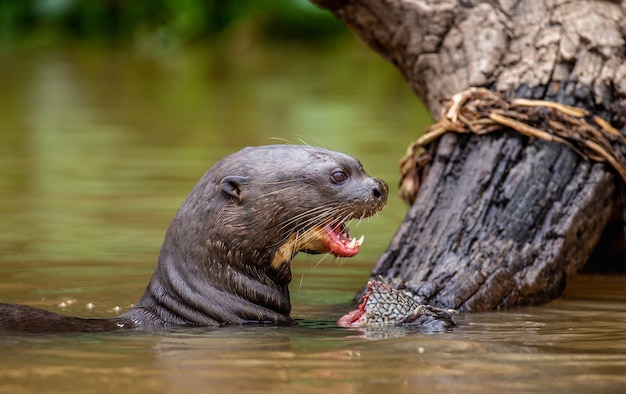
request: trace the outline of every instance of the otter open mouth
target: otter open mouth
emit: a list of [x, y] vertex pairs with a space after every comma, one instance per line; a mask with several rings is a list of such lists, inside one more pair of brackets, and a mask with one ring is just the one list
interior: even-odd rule
[[285, 262], [289, 262], [297, 252], [303, 252], [311, 254], [316, 254], [329, 253], [337, 257], [353, 257], [358, 253], [365, 237], [363, 235], [358, 239], [350, 237], [349, 228], [342, 222], [336, 221], [328, 224], [315, 226], [303, 232], [296, 234], [292, 234], [286, 242], [280, 246], [273, 259], [272, 266], [279, 267]]
[[361, 236], [358, 240], [355, 238], [351, 238], [348, 227], [343, 223], [332, 223], [334, 224], [327, 225], [322, 228], [323, 234], [320, 238], [320, 241], [327, 250], [326, 252], [338, 257], [352, 257], [358, 253], [365, 237]]
[[325, 253], [329, 253], [337, 257], [353, 257], [358, 253], [365, 237], [361, 236], [359, 239], [351, 238], [348, 227], [342, 222], [336, 221], [331, 223], [316, 226], [299, 235], [295, 241], [297, 246], [292, 250], [301, 251], [311, 254]]

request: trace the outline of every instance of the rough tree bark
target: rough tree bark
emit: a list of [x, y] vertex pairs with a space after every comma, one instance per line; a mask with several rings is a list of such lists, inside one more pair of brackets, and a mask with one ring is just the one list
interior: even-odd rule
[[[564, 145], [530, 138], [511, 132], [483, 136], [446, 134], [437, 144], [431, 167], [407, 216], [372, 272], [372, 277], [383, 276], [389, 283], [405, 286], [433, 305], [469, 311], [487, 310], [548, 301], [560, 295], [569, 279], [588, 262], [605, 228], [615, 218], [622, 222], [624, 205], [621, 179], [607, 165], [586, 160]], [[318, 5], [331, 11], [371, 47], [395, 65], [434, 116], [438, 118], [443, 100], [469, 87], [485, 87], [509, 96], [553, 101], [584, 108], [601, 117], [625, 134], [626, 111], [626, 2], [606, 1], [526, 0], [475, 1], [444, 0], [312, 0]], [[610, 240], [623, 239], [623, 224], [604, 232]], [[624, 268], [623, 242], [618, 242], [618, 267]]]

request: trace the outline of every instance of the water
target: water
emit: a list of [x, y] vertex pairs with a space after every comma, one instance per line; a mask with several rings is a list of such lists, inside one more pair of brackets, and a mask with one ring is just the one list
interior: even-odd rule
[[622, 277], [582, 276], [568, 287], [567, 296], [546, 306], [459, 316], [459, 327], [450, 332], [435, 334], [400, 327], [366, 330], [338, 328], [333, 322], [352, 307], [351, 298], [364, 283], [375, 260], [382, 253], [407, 210], [393, 195], [397, 190], [397, 160], [430, 119], [392, 67], [358, 44], [343, 42], [329, 48], [270, 47], [204, 48], [165, 55], [78, 47], [56, 50], [18, 52], [0, 55], [0, 215], [0, 301], [21, 303], [83, 317], [108, 317], [126, 309], [138, 299], [149, 279], [169, 220], [197, 179], [219, 158], [246, 145], [301, 141], [350, 153], [362, 161], [369, 172], [386, 180], [391, 186], [390, 204], [379, 215], [352, 229], [353, 236], [366, 235], [362, 252], [352, 260], [299, 256], [294, 263], [294, 279], [291, 288], [296, 327], [234, 327], [160, 331], [0, 338], [0, 392], [15, 393], [40, 392], [329, 392], [623, 392], [626, 388], [626, 280]]

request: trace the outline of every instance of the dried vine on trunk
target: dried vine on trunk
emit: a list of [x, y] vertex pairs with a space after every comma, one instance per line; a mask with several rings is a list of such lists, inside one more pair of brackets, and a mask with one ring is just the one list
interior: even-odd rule
[[421, 181], [431, 164], [432, 156], [426, 151], [426, 147], [448, 132], [461, 133], [471, 133], [482, 135], [499, 131], [512, 130], [526, 136], [547, 141], [555, 141], [565, 145], [585, 159], [608, 163], [619, 175], [626, 184], [626, 137], [604, 120], [586, 110], [549, 101], [521, 99], [508, 100], [501, 95], [483, 88], [471, 88], [456, 95], [442, 109], [439, 121], [429, 128], [424, 135], [409, 145], [407, 153], [400, 161], [401, 178], [400, 187], [400, 197], [410, 204], [414, 203]]

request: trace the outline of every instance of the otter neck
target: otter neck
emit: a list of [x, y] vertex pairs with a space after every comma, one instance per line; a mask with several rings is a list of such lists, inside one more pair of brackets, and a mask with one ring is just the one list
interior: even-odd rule
[[210, 325], [256, 323], [289, 324], [294, 323], [289, 316], [291, 307], [288, 285], [291, 280], [290, 259], [277, 266], [270, 265], [271, 257], [266, 264], [247, 264], [245, 258], [250, 256], [237, 255], [215, 244], [209, 261], [185, 260], [181, 261], [179, 257], [162, 253], [154, 273], [144, 294], [135, 307], [125, 314], [138, 325], [151, 326]]

